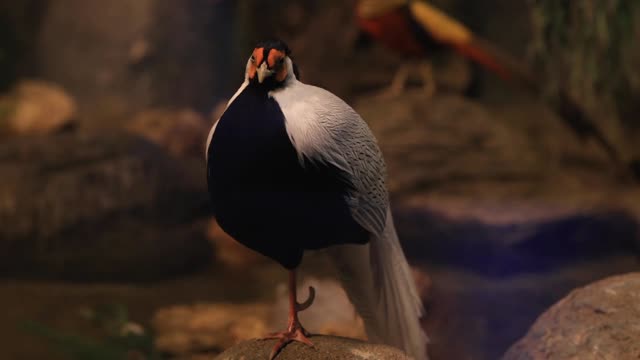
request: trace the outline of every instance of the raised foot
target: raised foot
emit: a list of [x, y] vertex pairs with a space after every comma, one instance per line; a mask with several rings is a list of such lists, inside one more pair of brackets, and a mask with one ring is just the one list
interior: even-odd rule
[[284, 347], [289, 343], [295, 341], [303, 343], [314, 348], [314, 344], [308, 339], [309, 335], [304, 328], [298, 324], [298, 325], [291, 328], [287, 331], [283, 332], [275, 333], [267, 335], [264, 339], [280, 339], [273, 348], [269, 357], [269, 360], [273, 360]]

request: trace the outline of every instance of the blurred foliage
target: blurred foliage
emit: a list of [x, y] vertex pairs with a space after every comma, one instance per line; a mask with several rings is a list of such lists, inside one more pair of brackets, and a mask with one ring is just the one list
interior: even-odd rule
[[536, 64], [549, 75], [548, 91], [553, 92], [560, 87], [566, 88], [574, 96], [587, 106], [595, 115], [617, 123], [620, 132], [624, 132], [624, 128], [640, 128], [640, 122], [637, 118], [638, 104], [640, 100], [640, 44], [637, 40], [640, 35], [640, 0], [585, 0], [581, 1], [561, 0], [532, 0], [534, 36], [532, 44], [532, 52]]
[[160, 360], [164, 358], [155, 350], [153, 336], [137, 324], [130, 321], [126, 307], [119, 304], [107, 304], [85, 309], [79, 314], [88, 321], [100, 336], [94, 337], [67, 333], [36, 322], [29, 322], [22, 325], [24, 331], [44, 339], [56, 350], [62, 353], [72, 360], [116, 360], [125, 359]]

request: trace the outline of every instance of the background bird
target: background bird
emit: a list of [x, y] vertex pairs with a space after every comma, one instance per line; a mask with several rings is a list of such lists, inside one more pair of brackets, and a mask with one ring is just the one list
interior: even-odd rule
[[[425, 55], [449, 49], [453, 50], [498, 76], [510, 84], [520, 86], [534, 93], [544, 99], [565, 124], [581, 140], [591, 139], [602, 148], [614, 164], [626, 166], [621, 158], [619, 152], [584, 109], [565, 89], [557, 89], [556, 94], [545, 94], [544, 77], [527, 67], [524, 62], [475, 34], [460, 22], [423, 0], [358, 0], [355, 11], [358, 26], [367, 35], [393, 51], [408, 59], [422, 59], [420, 71], [428, 94], [432, 94], [436, 90], [430, 66], [424, 62]], [[391, 95], [399, 95], [403, 91], [410, 69], [405, 65], [398, 70], [387, 93]], [[634, 170], [633, 164], [624, 171]]]
[[297, 313], [310, 305], [314, 295], [300, 305], [296, 299], [295, 270], [299, 265], [306, 250], [327, 249], [338, 268], [346, 291], [364, 321], [369, 340], [397, 346], [419, 360], [426, 359], [426, 336], [418, 322], [423, 310], [411, 273], [394, 229], [385, 182], [385, 164], [375, 139], [364, 121], [350, 106], [328, 91], [300, 82], [288, 48], [282, 41], [268, 41], [257, 45], [247, 63], [244, 82], [229, 102], [223, 115], [211, 130], [207, 144], [207, 169], [209, 189], [217, 220], [223, 229], [241, 243], [275, 260], [289, 271], [290, 309], [288, 329], [272, 336], [280, 340], [272, 350], [272, 359], [289, 341], [299, 341], [311, 345], [308, 335], [298, 320]]
[[[357, 24], [364, 34], [409, 60], [417, 60], [419, 66], [423, 76], [424, 85], [431, 90], [427, 91], [431, 94], [436, 87], [425, 55], [432, 56], [447, 50], [453, 50], [506, 80], [512, 79], [511, 71], [493, 54], [494, 50], [489, 47], [487, 42], [479, 38], [462, 24], [430, 4], [424, 1], [394, 0], [358, 0], [356, 8]], [[411, 68], [404, 65], [396, 74], [389, 93], [394, 96], [401, 93]]]

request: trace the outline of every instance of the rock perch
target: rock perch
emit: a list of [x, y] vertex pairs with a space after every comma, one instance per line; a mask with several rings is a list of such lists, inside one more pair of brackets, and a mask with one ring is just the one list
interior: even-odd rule
[[[330, 336], [314, 335], [311, 339], [316, 347], [312, 348], [295, 342], [289, 344], [280, 352], [276, 358], [278, 360], [297, 360], [301, 359], [310, 360], [363, 360], [367, 359], [384, 360], [408, 360], [412, 359], [399, 350], [385, 345], [372, 344], [357, 340], [346, 338]], [[277, 340], [249, 340], [230, 348], [214, 359], [219, 360], [253, 360], [268, 359], [270, 353], [276, 341]]]

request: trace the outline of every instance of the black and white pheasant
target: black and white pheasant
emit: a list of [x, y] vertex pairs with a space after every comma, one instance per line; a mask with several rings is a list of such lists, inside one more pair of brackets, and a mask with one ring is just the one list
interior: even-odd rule
[[418, 321], [423, 311], [411, 273], [394, 229], [385, 182], [385, 164], [375, 139], [362, 118], [346, 103], [328, 91], [300, 82], [288, 48], [282, 41], [270, 41], [258, 44], [247, 63], [244, 82], [229, 102], [224, 113], [211, 130], [207, 144], [207, 166], [208, 184], [217, 220], [224, 230], [242, 244], [275, 260], [289, 270], [290, 304], [289, 326], [285, 332], [272, 335], [280, 340], [271, 353], [271, 359], [291, 340], [313, 345], [298, 320], [297, 313], [310, 305], [313, 295], [303, 304], [297, 303], [295, 270], [301, 261], [305, 250], [327, 249], [339, 269], [347, 294], [364, 320], [369, 340], [399, 347], [418, 360], [426, 359], [426, 337]]

